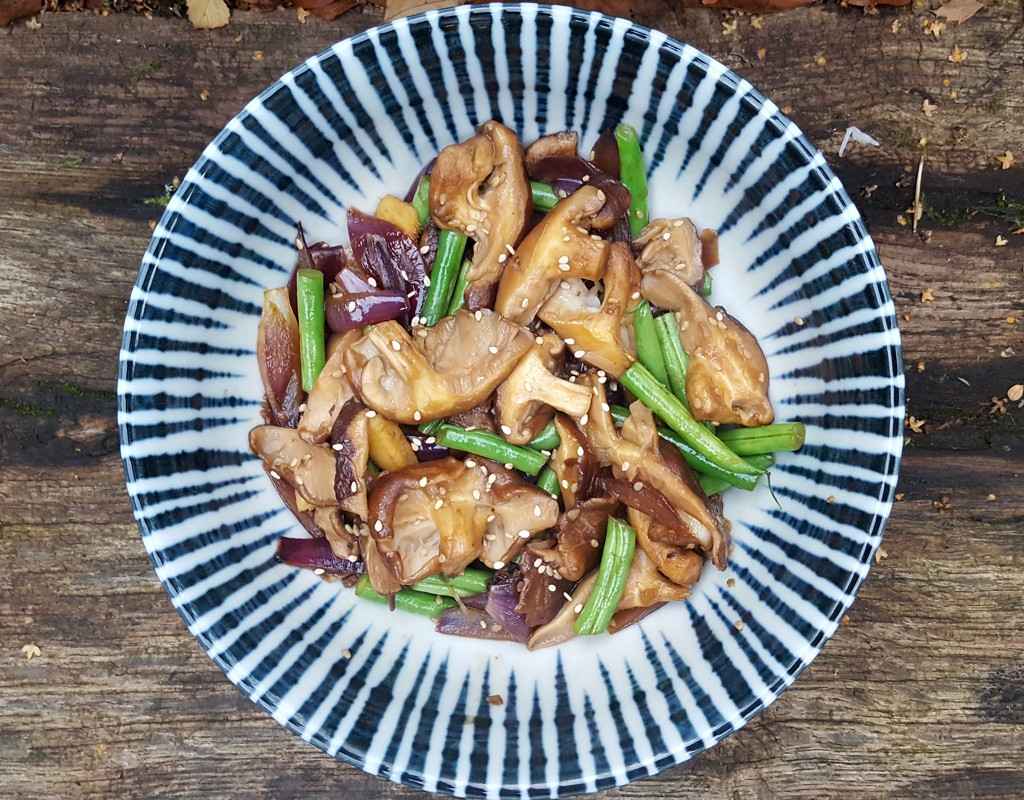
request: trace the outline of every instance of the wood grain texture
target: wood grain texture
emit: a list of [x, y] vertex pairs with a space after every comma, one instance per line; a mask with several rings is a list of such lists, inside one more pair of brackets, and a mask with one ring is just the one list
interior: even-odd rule
[[[816, 7], [765, 19], [758, 30], [743, 16], [730, 34], [731, 16], [652, 3], [634, 5], [636, 15], [724, 60], [784, 107], [825, 154], [862, 210], [887, 269], [903, 328], [909, 414], [927, 422], [910, 439], [884, 551], [844, 624], [816, 661], [766, 713], [693, 763], [603, 795], [608, 798], [703, 798], [710, 800], [793, 798], [1020, 798], [1024, 793], [1024, 517], [1022, 409], [990, 413], [991, 402], [1024, 377], [1024, 236], [1011, 234], [1014, 212], [998, 201], [1024, 202], [1024, 37], [1017, 3], [997, 0], [973, 19], [936, 37], [921, 32], [934, 15], [920, 8], [865, 15], [860, 10]], [[327, 24], [285, 11], [237, 15], [226, 29], [196, 33], [182, 21], [44, 14], [41, 31], [18, 25], [0, 31], [0, 636], [0, 797], [69, 798], [412, 798], [424, 796], [336, 762], [280, 727], [233, 688], [183, 627], [151, 570], [132, 518], [118, 456], [114, 392], [121, 325], [129, 293], [158, 208], [143, 203], [184, 172], [225, 122], [276, 76], [332, 42], [378, 21], [357, 11]], [[897, 220], [913, 202], [912, 172], [925, 153], [924, 192], [930, 209], [917, 236]], [[835, 154], [846, 126], [857, 125], [881, 141], [880, 149], [855, 144], [841, 161]], [[1018, 165], [1004, 172], [995, 157], [1016, 150]], [[961, 65], [947, 60], [955, 42], [968, 57]], [[36, 643], [43, 654], [27, 662], [20, 647]], [[925, 97], [939, 106], [931, 119], [920, 110]]]

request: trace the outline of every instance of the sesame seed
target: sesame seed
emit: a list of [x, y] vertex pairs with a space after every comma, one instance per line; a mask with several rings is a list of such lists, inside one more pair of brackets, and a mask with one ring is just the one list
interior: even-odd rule
[[[506, 470], [512, 470], [515, 466], [511, 463], [505, 463], [504, 466]], [[491, 475], [488, 480], [488, 484], [493, 483], [493, 479], [496, 479], [497, 476]]]
[[559, 263], [558, 267], [560, 271], [566, 272], [570, 271], [570, 267], [568, 263]]
[[572, 598], [572, 596], [567, 592], [563, 592], [563, 596], [566, 600], [571, 602]]
[[413, 414], [413, 419], [418, 422], [422, 420], [422, 414], [419, 410], [415, 410]]
[[331, 373], [331, 377], [334, 378], [341, 378], [344, 373], [340, 370], [336, 370]]
[[419, 252], [423, 255], [425, 255], [429, 253], [429, 246], [427, 245], [422, 245], [424, 246], [420, 247]]
[[525, 391], [529, 392], [533, 392], [533, 387], [531, 383], [529, 382], [524, 382], [524, 387]]
[[493, 567], [495, 570], [499, 570], [503, 568], [506, 564], [502, 561], [501, 560], [493, 562]]
[[561, 487], [564, 489], [568, 490], [569, 486], [569, 484], [567, 479], [562, 479], [560, 482]]
[[355, 563], [359, 560], [357, 556], [354, 554], [349, 554], [351, 555], [347, 556], [347, 560], [351, 562], [351, 563]]
[[295, 480], [296, 484], [300, 487], [304, 485], [304, 480], [300, 475], [296, 475]]
[[521, 306], [524, 309], [528, 307], [529, 303], [529, 299], [524, 297], [522, 301]]
[[356, 305], [355, 301], [351, 301], [347, 304], [347, 308], [349, 312], [355, 311], [356, 307]]
[[505, 436], [511, 435], [512, 431], [511, 427], [507, 425], [501, 425], [500, 428], [503, 434], [507, 435]]
[[549, 584], [547, 588], [549, 592], [555, 593], [558, 590], [554, 584]]
[[667, 241], [671, 238], [671, 234], [667, 231], [663, 233], [662, 238]]
[[481, 628], [486, 630], [488, 626], [487, 627], [487, 622], [484, 620], [480, 620], [479, 623]]
[[419, 486], [422, 487], [426, 487], [428, 480], [426, 476], [420, 478], [419, 482]]
[[488, 347], [488, 351], [492, 354], [496, 354], [498, 353], [498, 349], [497, 347], [492, 345]]
[[431, 286], [431, 281], [429, 276], [424, 276], [424, 286], [429, 288], [430, 284]]
[[374, 277], [368, 277], [367, 282], [372, 286], [376, 288], [379, 285]]
[[401, 344], [396, 340], [392, 340], [391, 342], [392, 348], [396, 351], [400, 351], [401, 349]]
[[583, 457], [585, 452], [583, 447], [582, 446], [578, 446], [576, 452], [577, 456], [579, 457]]
[[506, 244], [506, 249], [510, 255], [514, 255], [515, 254], [515, 250], [514, 249], [510, 244]]
[[444, 563], [447, 559], [446, 555], [441, 553], [438, 557], [439, 563]]
[[339, 443], [332, 445], [332, 449], [335, 451], [340, 451], [343, 449], [343, 445]]
[[271, 475], [271, 477], [277, 480], [281, 480], [281, 476], [275, 470], [271, 470], [269, 474]]
[[426, 440], [427, 445], [428, 444], [432, 444], [436, 443], [436, 437], [432, 436], [428, 436]]
[[806, 323], [805, 322], [802, 317], [798, 316], [793, 319], [794, 324], [798, 326], [798, 327], [802, 326]]
[[369, 418], [373, 418], [377, 416], [377, 412], [371, 409], [366, 412], [366, 417]]
[[541, 513], [541, 509], [539, 505], [535, 504], [533, 511], [535, 517], [540, 517], [542, 512]]
[[643, 212], [640, 208], [635, 211], [635, 216], [639, 219], [643, 219]]
[[600, 545], [599, 541], [595, 538], [590, 540], [590, 543], [593, 548], [598, 548]]
[[602, 402], [601, 404], [601, 408], [603, 412], [610, 413], [610, 407], [608, 403], [606, 402]]
[[409, 276], [406, 270], [402, 269], [401, 268], [400, 273], [400, 274], [405, 281], [409, 281]]
[[568, 263], [569, 259], [568, 255], [563, 255], [558, 258], [558, 262], [559, 264], [563, 264]]
[[497, 260], [499, 264], [500, 264], [504, 263], [507, 259], [508, 257], [507, 253], [502, 253], [498, 256]]
[[631, 299], [635, 300], [639, 299], [641, 295], [639, 291], [632, 292]]
[[352, 654], [350, 650], [346, 648], [341, 651], [341, 656], [347, 660], [348, 660], [352, 658]]
[[478, 489], [474, 489], [472, 493], [472, 495], [474, 499], [479, 501], [481, 498], [481, 494], [479, 490]]
[[492, 514], [491, 514], [486, 518], [486, 522], [492, 522], [496, 519], [496, 515]]
[[581, 613], [584, 607], [582, 603], [578, 603], [574, 608], [574, 612], [577, 614]]
[[482, 311], [477, 309], [474, 313], [474, 319], [479, 322], [482, 318]]
[[584, 357], [586, 353], [586, 351], [581, 349], [576, 351], [573, 354], [575, 358], [580, 359]]
[[381, 532], [383, 529], [383, 524], [381, 520], [376, 520], [373, 527], [376, 532]]
[[625, 472], [629, 470], [630, 466], [630, 462], [628, 461], [623, 461], [621, 466], [621, 470]]
[[358, 490], [358, 482], [354, 480], [353, 480], [350, 485], [350, 490], [353, 494], [357, 492]]
[[643, 483], [639, 481], [635, 482], [634, 482], [633, 486], [634, 490], [638, 492], [641, 491], [644, 487]]
[[306, 403], [301, 403], [298, 409], [300, 413], [305, 411], [307, 406], [306, 407]]
[[580, 425], [585, 426], [588, 422], [589, 418], [589, 414], [585, 414], [579, 419]]

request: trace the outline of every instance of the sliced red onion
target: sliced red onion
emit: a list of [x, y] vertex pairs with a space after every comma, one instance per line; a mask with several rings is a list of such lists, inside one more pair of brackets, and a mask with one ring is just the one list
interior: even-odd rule
[[318, 574], [339, 575], [354, 575], [361, 574], [366, 570], [363, 561], [354, 562], [336, 556], [325, 538], [302, 539], [298, 538], [283, 537], [277, 540], [277, 558], [284, 563], [294, 567], [324, 571]]
[[483, 639], [512, 641], [513, 639], [504, 627], [494, 621], [486, 612], [467, 607], [465, 609], [455, 606], [444, 611], [438, 618], [436, 626], [437, 633]]
[[363, 214], [353, 209], [348, 213], [348, 230], [354, 258], [366, 273], [376, 280], [378, 289], [401, 291], [406, 298], [408, 313], [403, 315], [402, 322], [407, 327], [413, 316], [419, 313], [426, 295], [426, 269], [417, 243], [409, 236], [394, 225], [384, 220]]
[[356, 329], [363, 326], [400, 318], [407, 310], [406, 298], [401, 291], [379, 291], [370, 293], [329, 295], [325, 300], [325, 319], [330, 331], [339, 332]]
[[432, 461], [444, 458], [450, 455], [449, 449], [436, 443], [436, 438], [432, 435], [416, 433], [406, 435], [414, 452], [420, 462]]
[[483, 593], [462, 598], [462, 601], [468, 608], [480, 611], [486, 611], [486, 608], [488, 600], [488, 592]]
[[486, 611], [514, 640], [526, 643], [531, 631], [524, 615], [515, 611], [519, 597], [512, 582], [491, 585], [487, 593]]
[[352, 294], [371, 293], [379, 290], [379, 287], [375, 287], [369, 281], [366, 275], [352, 265], [349, 265], [337, 272], [333, 281], [347, 294]]

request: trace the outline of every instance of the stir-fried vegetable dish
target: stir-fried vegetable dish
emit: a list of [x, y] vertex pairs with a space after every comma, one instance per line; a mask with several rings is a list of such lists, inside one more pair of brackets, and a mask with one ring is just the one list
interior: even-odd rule
[[688, 598], [705, 564], [724, 570], [731, 545], [720, 493], [730, 487], [750, 491], [764, 478], [776, 451], [798, 449], [804, 438], [800, 422], [774, 423], [767, 362], [757, 341], [737, 319], [707, 301], [718, 256], [718, 236], [686, 219], [648, 219], [645, 167], [636, 131], [625, 124], [601, 136], [585, 159], [574, 132], [547, 135], [525, 148], [514, 132], [493, 120], [466, 141], [445, 148], [414, 182], [405, 199], [387, 195], [372, 214], [350, 210], [346, 244], [308, 243], [298, 227], [298, 263], [289, 285], [267, 291], [258, 331], [258, 359], [266, 397], [263, 424], [250, 431], [250, 442], [280, 495], [311, 536], [281, 538], [278, 559], [353, 588], [360, 598], [434, 618], [440, 633], [524, 642], [533, 650], [583, 635], [621, 630], [666, 603]]

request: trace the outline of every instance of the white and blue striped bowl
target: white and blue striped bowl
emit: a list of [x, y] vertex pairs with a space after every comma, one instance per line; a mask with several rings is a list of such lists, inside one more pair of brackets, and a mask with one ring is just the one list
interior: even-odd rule
[[[475, 797], [553, 797], [600, 790], [677, 765], [721, 740], [769, 705], [816, 655], [849, 606], [871, 563], [889, 512], [902, 445], [903, 383], [898, 332], [883, 270], [856, 209], [817, 151], [772, 103], [722, 65], [654, 30], [598, 14], [533, 4], [463, 7], [396, 21], [342, 42], [288, 73], [245, 108], [208, 147], [168, 206], [144, 258], [126, 320], [120, 368], [119, 420], [128, 490], [155, 570], [189, 629], [235, 684], [285, 726], [330, 753], [372, 773], [428, 790]], [[621, 120], [638, 128], [651, 173], [652, 214], [691, 217], [722, 236], [714, 297], [755, 331], [770, 362], [772, 399], [780, 419], [805, 421], [808, 441], [799, 453], [782, 456], [772, 478], [778, 506], [766, 489], [727, 495], [735, 543], [727, 573], [708, 569], [691, 601], [672, 604], [619, 635], [582, 638], [533, 654], [518, 645], [440, 637], [427, 620], [396, 614], [274, 560], [276, 538], [300, 530], [247, 447], [247, 432], [259, 419], [262, 389], [254, 350], [263, 289], [284, 283], [294, 260], [294, 223], [301, 220], [310, 240], [343, 241], [345, 212], [352, 205], [371, 211], [380, 195], [404, 191], [423, 163], [491, 117], [501, 119], [527, 140], [562, 129], [580, 130], [584, 144]]]

